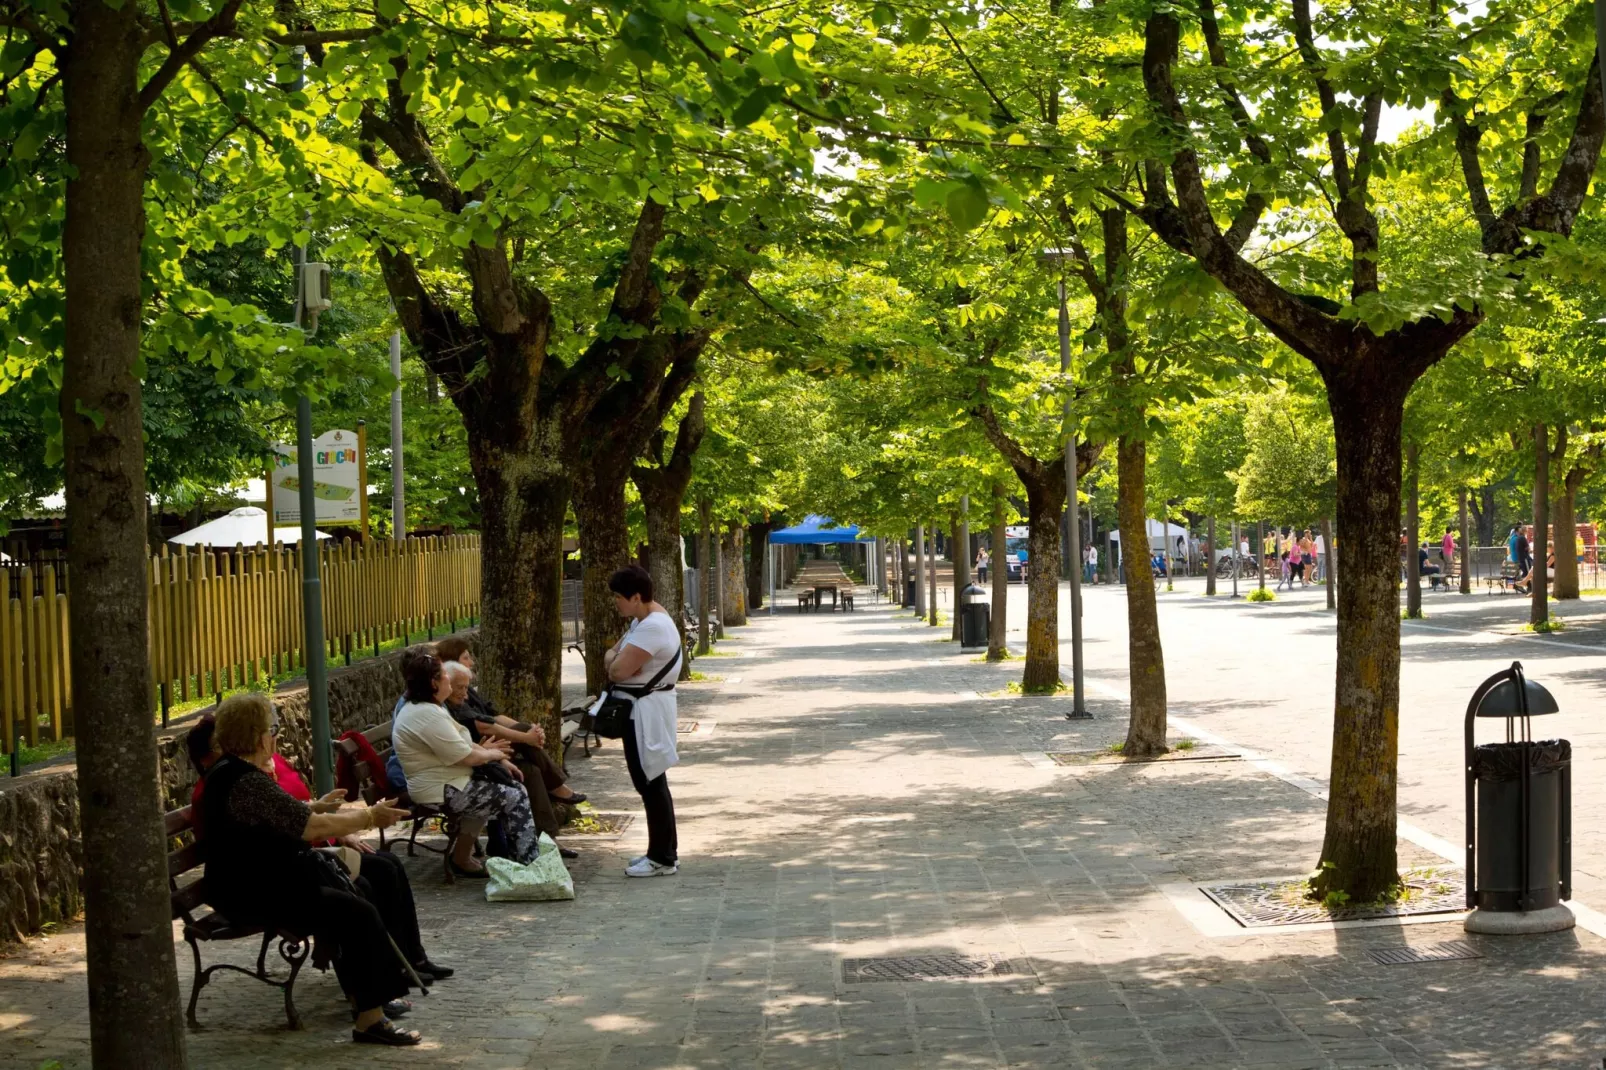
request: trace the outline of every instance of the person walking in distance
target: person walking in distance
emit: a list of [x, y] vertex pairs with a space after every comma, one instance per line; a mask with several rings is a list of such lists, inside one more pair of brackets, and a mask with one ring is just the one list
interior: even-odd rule
[[1450, 569], [1456, 558], [1457, 546], [1453, 527], [1447, 526], [1441, 543], [1442, 565], [1444, 571], [1447, 576]]
[[631, 621], [622, 637], [604, 656], [604, 670], [619, 692], [635, 699], [631, 729], [622, 737], [630, 777], [645, 806], [648, 835], [647, 853], [629, 862], [625, 871], [629, 877], [653, 877], [678, 873], [678, 846], [674, 807], [665, 773], [679, 761], [676, 746], [677, 707], [674, 666], [683, 653], [676, 625], [663, 606], [655, 601], [652, 579], [643, 567], [631, 565], [614, 572], [608, 582], [619, 614]]

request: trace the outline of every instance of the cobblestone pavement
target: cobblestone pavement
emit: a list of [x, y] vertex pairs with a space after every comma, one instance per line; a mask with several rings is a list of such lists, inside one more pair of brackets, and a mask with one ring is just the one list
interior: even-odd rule
[[[408, 1020], [430, 1038], [421, 1051], [354, 1048], [333, 978], [313, 973], [297, 989], [307, 1031], [284, 1031], [276, 994], [242, 977], [222, 977], [205, 991], [191, 1048], [196, 1067], [615, 1068], [1239, 1067], [1598, 1067], [1606, 1039], [1606, 942], [1586, 931], [1510, 940], [1468, 936], [1482, 959], [1378, 966], [1368, 950], [1464, 939], [1459, 923], [1203, 936], [1162, 892], [1163, 885], [1302, 872], [1318, 854], [1322, 801], [1242, 761], [1055, 768], [1042, 752], [1099, 749], [1124, 735], [1124, 708], [1104, 691], [1093, 693], [1094, 721], [1066, 722], [1066, 698], [1014, 698], [1003, 691], [1019, 665], [982, 665], [910, 618], [870, 604], [855, 614], [760, 617], [700, 667], [725, 679], [684, 687], [681, 716], [700, 725], [671, 776], [680, 818], [684, 867], [677, 877], [629, 882], [619, 872], [642, 838], [580, 844], [574, 903], [490, 905], [474, 884], [443, 885], [433, 855], [410, 863], [430, 951], [461, 971], [435, 988]], [[1278, 618], [1241, 618], [1264, 645], [1235, 677], [1207, 673], [1234, 612], [1178, 601], [1165, 608], [1177, 710], [1241, 741], [1310, 765], [1331, 687], [1329, 627], [1295, 600]], [[0, 961], [0, 1068], [34, 1070], [47, 1059], [85, 1066], [81, 935], [74, 927]], [[995, 980], [844, 983], [844, 958], [998, 954], [1013, 968]], [[1118, 690], [1125, 656], [1117, 591], [1090, 595], [1090, 674]], [[617, 744], [573, 763], [575, 782], [606, 810], [637, 811]], [[1431, 863], [1432, 854], [1402, 841], [1403, 863]]]

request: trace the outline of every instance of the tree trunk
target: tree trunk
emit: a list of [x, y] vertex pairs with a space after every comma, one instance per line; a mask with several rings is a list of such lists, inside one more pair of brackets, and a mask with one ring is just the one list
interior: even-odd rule
[[723, 532], [721, 558], [724, 566], [722, 618], [731, 627], [747, 624], [745, 594], [743, 577], [744, 573], [743, 548], [744, 527], [739, 523], [733, 523]]
[[1337, 454], [1337, 541], [1343, 552], [1342, 581], [1338, 588], [1336, 683], [1329, 803], [1319, 871], [1311, 881], [1315, 897], [1343, 891], [1353, 903], [1372, 901], [1397, 884], [1396, 820], [1400, 618], [1398, 604], [1401, 443], [1404, 387], [1360, 370], [1326, 376]]
[[1334, 609], [1336, 605], [1337, 570], [1337, 554], [1333, 539], [1331, 519], [1324, 516], [1321, 521], [1322, 536], [1326, 559], [1323, 565], [1325, 571], [1324, 584], [1326, 591], [1326, 604], [1328, 609]]
[[617, 471], [593, 459], [593, 463], [575, 468], [573, 509], [577, 520], [579, 545], [584, 566], [582, 600], [585, 641], [583, 645], [587, 694], [598, 694], [607, 684], [602, 658], [623, 632], [623, 622], [616, 609], [608, 582], [613, 572], [631, 563], [624, 483], [630, 474], [628, 465]]
[[713, 604], [716, 608], [716, 617], [714, 625], [714, 638], [723, 640], [726, 617], [725, 572], [724, 567], [723, 544], [719, 529], [724, 525], [715, 521], [709, 533], [709, 539], [712, 550], [713, 590]]
[[1027, 639], [1022, 681], [1022, 691], [1040, 693], [1057, 691], [1062, 685], [1059, 669], [1058, 597], [1060, 569], [1060, 520], [1065, 508], [1066, 484], [1063, 468], [1053, 465], [1041, 465], [1029, 480], [1023, 478], [1027, 496], [1029, 530], [1027, 568]]
[[74, 4], [72, 43], [63, 57], [68, 165], [63, 242], [66, 314], [60, 403], [68, 525], [67, 559], [73, 590], [69, 616], [83, 868], [91, 1059], [99, 1067], [186, 1067], [187, 1057], [175, 961], [161, 800], [156, 785], [157, 749], [151, 712], [145, 530], [147, 506], [139, 368], [142, 307], [143, 190], [149, 159], [142, 141], [142, 112], [137, 99], [143, 29], [137, 4]]
[[1207, 535], [1208, 551], [1203, 562], [1207, 581], [1206, 586], [1206, 596], [1213, 596], [1217, 593], [1216, 582], [1216, 573], [1214, 557], [1217, 553], [1216, 536], [1216, 520], [1213, 514], [1207, 518]]
[[928, 623], [932, 628], [939, 625], [937, 550], [937, 526], [933, 523], [927, 553], [928, 613]]
[[1469, 538], [1470, 534], [1468, 522], [1468, 493], [1466, 488], [1462, 487], [1458, 494], [1459, 514], [1459, 529], [1460, 541], [1458, 547], [1458, 554], [1460, 561], [1460, 594], [1470, 594], [1472, 589], [1470, 568], [1471, 564]]
[[927, 605], [925, 574], [925, 530], [923, 524], [917, 524], [915, 528], [914, 576], [913, 581], [915, 585], [915, 615], [918, 620], [926, 615]]
[[1006, 493], [1003, 485], [995, 483], [992, 488], [992, 504], [990, 560], [991, 604], [989, 627], [989, 643], [986, 657], [989, 662], [1007, 659], [1007, 615], [1008, 593], [1007, 567], [1004, 562], [1004, 550], [1006, 543]]
[[1576, 521], [1576, 495], [1585, 474], [1584, 467], [1576, 466], [1558, 480], [1552, 519], [1555, 561], [1554, 594], [1558, 600], [1579, 599], [1580, 593]]
[[1530, 623], [1537, 629], [1548, 625], [1548, 571], [1547, 564], [1549, 485], [1549, 434], [1546, 424], [1536, 424], [1533, 430], [1535, 453], [1535, 481], [1532, 498], [1534, 515], [1531, 548], [1534, 565], [1532, 569]]
[[961, 539], [961, 523], [957, 512], [951, 515], [950, 541], [952, 546], [951, 555], [951, 574], [953, 589], [952, 636], [952, 640], [956, 642], [961, 640], [960, 627], [961, 620], [960, 605], [961, 592], [969, 585], [968, 548], [964, 545], [969, 539]]
[[1259, 589], [1264, 590], [1265, 586], [1265, 574], [1266, 568], [1265, 553], [1264, 520], [1257, 520], [1256, 529], [1256, 544], [1254, 548], [1257, 565], [1257, 576]]
[[749, 556], [746, 568], [747, 596], [746, 608], [755, 613], [765, 605], [766, 592], [766, 561], [769, 550], [767, 537], [774, 526], [773, 520], [767, 519], [760, 522], [751, 523], [747, 526], [746, 541], [749, 548]]
[[[704, 394], [699, 391], [692, 395], [677, 428], [674, 445], [665, 457], [665, 436], [661, 431], [652, 443], [647, 456], [659, 462], [658, 467], [651, 468], [636, 464], [632, 469], [632, 477], [645, 511], [649, 548], [648, 566], [657, 599], [670, 614], [680, 635], [683, 649], [686, 637], [685, 610], [684, 544], [682, 534], [682, 512], [685, 494], [692, 475], [692, 461], [706, 431]], [[689, 679], [691, 670], [688, 659], [682, 657], [678, 674], [680, 680]]]
[[1167, 693], [1154, 583], [1147, 554], [1137, 548], [1147, 549], [1146, 510], [1146, 442], [1122, 437], [1117, 448], [1118, 488], [1117, 498], [1127, 593], [1131, 706], [1124, 755], [1143, 757], [1167, 752]]
[[[685, 636], [685, 591], [681, 531], [681, 497], [645, 492], [638, 475], [638, 490], [642, 490], [649, 544], [648, 567], [657, 600], [663, 605], [674, 621], [684, 648]], [[690, 665], [683, 657], [679, 673], [681, 680], [689, 678]]]
[[534, 433], [521, 451], [500, 450], [481, 437], [470, 436], [469, 450], [481, 511], [482, 548], [481, 627], [476, 649], [484, 689], [509, 715], [541, 724], [555, 756], [561, 753], [560, 732], [562, 636], [562, 560], [564, 528], [571, 486], [551, 436], [557, 434], [557, 420], [542, 421], [547, 434]]
[[699, 575], [698, 591], [699, 597], [699, 639], [696, 652], [699, 656], [707, 654], [711, 648], [711, 609], [712, 567], [710, 504], [706, 497], [698, 501], [699, 523], [699, 539], [697, 547], [697, 563]]
[[1406, 445], [1407, 497], [1406, 534], [1403, 565], [1407, 579], [1407, 602], [1406, 617], [1413, 619], [1421, 619], [1421, 576], [1418, 550], [1420, 543], [1419, 473], [1420, 469], [1420, 447], [1415, 441]]

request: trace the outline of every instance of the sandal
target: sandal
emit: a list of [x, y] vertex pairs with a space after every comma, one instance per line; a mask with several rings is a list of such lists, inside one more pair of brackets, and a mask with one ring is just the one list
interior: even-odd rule
[[353, 1030], [352, 1036], [355, 1043], [394, 1046], [414, 1046], [419, 1044], [423, 1038], [417, 1032], [398, 1029], [391, 1021], [383, 1018], [365, 1030]]
[[466, 869], [460, 866], [454, 861], [449, 863], [451, 870], [455, 876], [470, 879], [488, 879], [490, 875], [486, 868], [482, 867], [476, 870]]
[[588, 801], [588, 796], [582, 793], [573, 793], [567, 796], [560, 796], [555, 794], [549, 793], [551, 799], [559, 803], [573, 806], [577, 806]]

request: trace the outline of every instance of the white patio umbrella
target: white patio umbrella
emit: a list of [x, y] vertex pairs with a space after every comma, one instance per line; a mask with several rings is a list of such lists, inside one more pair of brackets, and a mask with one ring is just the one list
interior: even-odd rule
[[[233, 546], [239, 544], [249, 546], [264, 542], [266, 519], [266, 513], [261, 507], [245, 506], [169, 539], [170, 543], [185, 545]], [[274, 532], [275, 543], [299, 544], [302, 530], [297, 526], [277, 527]], [[327, 539], [332, 536], [318, 530], [317, 539]]]

